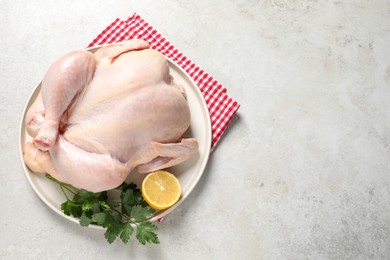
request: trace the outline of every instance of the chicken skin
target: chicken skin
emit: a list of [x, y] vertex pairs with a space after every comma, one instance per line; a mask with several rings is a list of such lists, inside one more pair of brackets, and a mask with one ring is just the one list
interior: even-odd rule
[[160, 52], [151, 49], [145, 41], [136, 39], [104, 46], [94, 53], [86, 51], [76, 51], [66, 54], [51, 65], [43, 79], [40, 93], [26, 114], [25, 121], [26, 129], [33, 141], [26, 143], [23, 150], [25, 164], [34, 172], [46, 172], [59, 180], [93, 192], [108, 190], [119, 186], [135, 168], [141, 174], [176, 165], [188, 159], [198, 151], [198, 144], [195, 138], [182, 138], [190, 124], [190, 112], [183, 87], [175, 84], [170, 74], [168, 61]]

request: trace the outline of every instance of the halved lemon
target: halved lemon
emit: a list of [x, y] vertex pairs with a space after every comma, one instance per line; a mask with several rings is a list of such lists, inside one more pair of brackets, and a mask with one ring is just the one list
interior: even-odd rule
[[181, 188], [179, 180], [171, 173], [167, 171], [159, 170], [158, 171], [152, 172], [147, 175], [143, 181], [141, 191], [144, 199], [151, 207], [155, 209], [160, 210], [166, 209], [174, 205], [179, 199], [181, 195]]

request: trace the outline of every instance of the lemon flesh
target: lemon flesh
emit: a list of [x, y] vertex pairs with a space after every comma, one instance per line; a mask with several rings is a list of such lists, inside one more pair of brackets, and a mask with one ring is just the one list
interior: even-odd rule
[[141, 190], [144, 200], [153, 208], [159, 210], [163, 210], [168, 208], [172, 206], [180, 199], [181, 193], [181, 188], [179, 180], [171, 173], [167, 171], [159, 170], [148, 174], [143, 181]]

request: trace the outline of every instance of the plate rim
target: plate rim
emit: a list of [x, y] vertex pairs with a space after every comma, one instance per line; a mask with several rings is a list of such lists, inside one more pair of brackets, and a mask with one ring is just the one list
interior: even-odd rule
[[[200, 172], [190, 186], [185, 196], [181, 199], [173, 206], [163, 211], [159, 214], [150, 218], [149, 222], [158, 222], [181, 205], [185, 198], [189, 196], [197, 185], [198, 185], [199, 181], [203, 175], [207, 165], [211, 151], [212, 137], [212, 128], [210, 115], [208, 107], [204, 97], [201, 92], [198, 86], [190, 75], [178, 64], [171, 58], [160, 52], [166, 58], [169, 63], [186, 76], [185, 80], [189, 80], [192, 86], [191, 87], [195, 92], [197, 97], [200, 101], [202, 108], [206, 113], [205, 122], [207, 131], [205, 143], [206, 149], [205, 157], [200, 166]], [[72, 216], [65, 215], [64, 212], [52, 205], [42, 193], [38, 191], [29, 173], [30, 171], [25, 164], [23, 156], [23, 149], [25, 138], [22, 141], [22, 135], [26, 133], [24, 122], [28, 107], [31, 106], [32, 98], [43, 80], [41, 80], [33, 89], [28, 97], [27, 101], [24, 105], [22, 115], [20, 120], [18, 137], [19, 141], [19, 154], [24, 172], [31, 187], [41, 200], [52, 210], [69, 221], [79, 225], [79, 219]], [[82, 49], [93, 53], [99, 49], [110, 44], [104, 44]], [[87, 227], [91, 228], [104, 230], [103, 226], [91, 224]]]

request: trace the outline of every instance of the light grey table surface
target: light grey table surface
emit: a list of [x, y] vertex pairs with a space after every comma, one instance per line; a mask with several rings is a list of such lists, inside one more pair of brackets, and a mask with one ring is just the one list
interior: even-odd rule
[[[300, 1], [296, 0], [232, 1], [126, 1], [122, 0], [98, 1], [19, 1], [1, 0], [0, 5], [1, 78], [0, 97], [1, 132], [0, 217], [0, 259], [389, 259], [390, 253], [390, 1]], [[134, 240], [127, 245], [118, 242], [108, 245], [101, 231], [83, 228], [62, 218], [47, 207], [38, 197], [29, 184], [22, 169], [18, 146], [19, 123], [26, 101], [52, 61], [66, 52], [84, 47], [116, 17], [126, 18], [136, 11], [185, 54], [225, 86], [229, 94], [241, 104], [240, 110], [210, 158], [204, 175], [188, 199], [159, 226], [160, 245], [141, 246]]]

